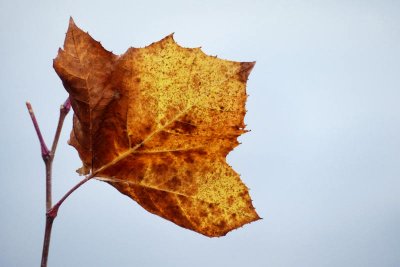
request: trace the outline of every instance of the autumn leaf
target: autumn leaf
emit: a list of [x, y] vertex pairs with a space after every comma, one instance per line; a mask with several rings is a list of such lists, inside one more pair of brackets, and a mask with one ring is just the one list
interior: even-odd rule
[[226, 156], [238, 144], [237, 137], [246, 132], [244, 122], [246, 94], [246, 81], [255, 63], [229, 61], [206, 55], [198, 48], [183, 48], [176, 43], [171, 35], [144, 48], [130, 48], [122, 55], [118, 56], [104, 49], [101, 44], [77, 27], [71, 18], [64, 44], [64, 49], [60, 49], [54, 63], [54, 67], [69, 94], [74, 113], [70, 144], [76, 148], [83, 163], [80, 174], [92, 173], [99, 179], [107, 182], [134, 200], [147, 210], [181, 226], [211, 237], [224, 235], [231, 230], [259, 219], [246, 188], [239, 176], [226, 162]]

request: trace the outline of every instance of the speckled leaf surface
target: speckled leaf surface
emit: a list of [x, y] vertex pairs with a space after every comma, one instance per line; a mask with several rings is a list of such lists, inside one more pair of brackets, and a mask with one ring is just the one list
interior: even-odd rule
[[54, 67], [70, 97], [74, 112], [73, 127], [69, 142], [78, 152], [83, 164], [79, 171], [82, 174], [92, 173], [99, 179], [107, 182], [149, 211], [186, 228], [210, 237], [221, 236], [245, 224], [260, 219], [255, 211], [247, 189], [236, 172], [226, 163], [226, 156], [238, 144], [237, 137], [246, 132], [244, 123], [247, 79], [255, 62], [237, 62], [224, 60], [204, 54], [200, 48], [183, 48], [176, 43], [171, 35], [144, 48], [129, 48], [123, 55], [117, 56], [106, 50], [87, 33], [78, 28], [71, 18], [63, 49], [59, 51], [54, 63]]

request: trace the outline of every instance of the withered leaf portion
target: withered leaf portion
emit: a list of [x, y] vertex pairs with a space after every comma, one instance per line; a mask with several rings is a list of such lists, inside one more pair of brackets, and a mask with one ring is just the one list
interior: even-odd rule
[[131, 48], [119, 57], [107, 51], [96, 41], [77, 27], [71, 18], [64, 45], [54, 62], [54, 67], [69, 94], [75, 114], [70, 142], [77, 150], [83, 162], [82, 173], [91, 172], [137, 202], [147, 210], [181, 226], [211, 237], [224, 235], [231, 230], [260, 218], [253, 208], [246, 186], [241, 182], [239, 175], [226, 163], [226, 156], [238, 144], [237, 137], [245, 132], [244, 123], [246, 92], [246, 81], [255, 62], [233, 62], [205, 55], [199, 48], [183, 48], [176, 43], [171, 35], [144, 48]]

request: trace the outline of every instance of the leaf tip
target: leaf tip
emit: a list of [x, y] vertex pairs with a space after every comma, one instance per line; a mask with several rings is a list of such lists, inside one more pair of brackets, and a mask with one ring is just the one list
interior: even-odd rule
[[76, 29], [80, 30], [80, 29], [76, 24], [73, 18], [72, 17], [71, 15], [69, 21], [68, 29], [66, 34], [68, 35], [68, 31], [69, 32], [72, 30], [76, 30]]
[[70, 16], [69, 21], [69, 25], [75, 25], [74, 18], [73, 20], [72, 16]]
[[177, 43], [176, 42], [174, 38], [174, 36], [175, 32], [173, 32], [171, 33], [164, 38], [167, 40], [169, 40], [173, 42], [173, 43]]

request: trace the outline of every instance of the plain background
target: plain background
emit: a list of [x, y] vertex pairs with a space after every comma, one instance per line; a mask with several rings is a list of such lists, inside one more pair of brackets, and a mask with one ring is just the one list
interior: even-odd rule
[[[240, 138], [242, 144], [229, 155], [228, 160], [249, 187], [257, 211], [264, 219], [229, 233], [226, 237], [210, 239], [180, 227], [149, 213], [107, 184], [97, 181], [91, 181], [72, 195], [61, 208], [53, 229], [49, 266], [288, 266], [400, 266], [400, 48], [400, 2], [387, 0], [366, 1], [157, 1], [44, 1], [0, 0], [0, 106], [1, 132], [0, 168], [1, 174], [0, 213], [0, 266], [39, 266], [44, 226], [44, 169], [37, 140], [24, 101], [31, 101], [47, 142], [51, 141], [58, 116], [58, 108], [67, 95], [52, 67], [52, 61], [63, 42], [70, 15], [78, 25], [109, 49], [120, 55], [130, 46], [143, 47], [173, 32], [177, 42], [186, 47], [202, 47], [206, 53], [235, 61], [258, 61], [249, 79], [246, 122], [252, 131]], [[66, 144], [71, 126], [71, 115], [68, 116], [54, 163], [54, 201], [58, 199], [81, 178], [73, 171], [81, 165], [75, 150]]]

